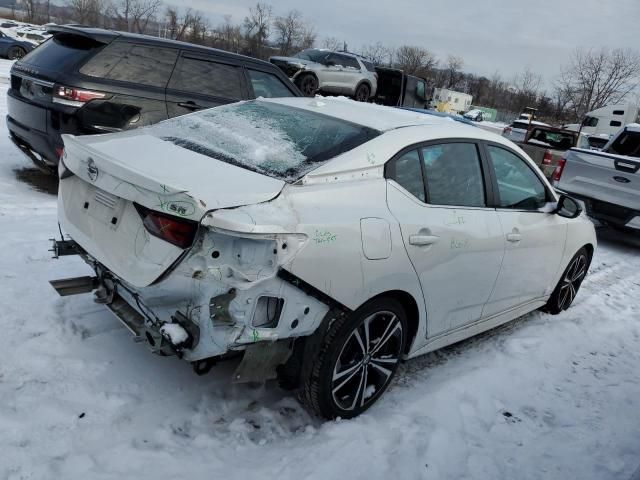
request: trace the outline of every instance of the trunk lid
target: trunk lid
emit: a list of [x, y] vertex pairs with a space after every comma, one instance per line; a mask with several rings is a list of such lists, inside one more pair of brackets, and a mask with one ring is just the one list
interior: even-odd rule
[[134, 204], [178, 218], [199, 222], [207, 211], [264, 202], [275, 198], [284, 186], [284, 182], [188, 150], [138, 130], [119, 134], [78, 137], [63, 135], [65, 149], [62, 166], [74, 174], [61, 179], [59, 191], [59, 218], [63, 227], [87, 252], [128, 283], [142, 288], [152, 283], [181, 258], [185, 250], [152, 235], [146, 229]]

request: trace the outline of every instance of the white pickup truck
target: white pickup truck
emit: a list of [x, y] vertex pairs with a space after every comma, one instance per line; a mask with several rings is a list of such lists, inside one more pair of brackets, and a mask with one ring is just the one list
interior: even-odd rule
[[557, 190], [584, 202], [588, 215], [605, 224], [615, 227], [640, 231], [640, 124], [629, 124], [614, 135], [601, 151], [596, 151], [573, 148], [567, 151], [556, 167], [552, 175], [552, 182]]

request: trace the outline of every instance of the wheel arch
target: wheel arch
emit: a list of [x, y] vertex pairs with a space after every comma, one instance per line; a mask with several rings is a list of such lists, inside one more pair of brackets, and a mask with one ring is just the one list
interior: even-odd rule
[[370, 81], [366, 79], [362, 79], [357, 83], [355, 88], [354, 89], [353, 95], [355, 95], [358, 89], [362, 84], [366, 84], [369, 88], [369, 93], [371, 98], [371, 94], [373, 91], [373, 87]]
[[420, 322], [420, 312], [418, 304], [413, 295], [403, 290], [390, 290], [378, 294], [364, 302], [359, 308], [376, 299], [387, 298], [398, 301], [404, 309], [407, 316], [408, 329], [409, 329], [407, 341], [404, 350], [405, 355], [410, 351], [418, 333]]

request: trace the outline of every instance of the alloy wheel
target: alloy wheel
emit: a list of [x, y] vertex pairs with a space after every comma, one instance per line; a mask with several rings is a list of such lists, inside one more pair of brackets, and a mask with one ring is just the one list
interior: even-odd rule
[[331, 383], [331, 394], [336, 405], [343, 410], [348, 411], [363, 407], [374, 401], [378, 394], [382, 392], [390, 380], [401, 357], [404, 333], [402, 323], [394, 313], [389, 311], [380, 311], [369, 316], [352, 331], [343, 346], [335, 362]]
[[577, 293], [579, 287], [587, 272], [588, 262], [585, 255], [578, 255], [572, 262], [566, 272], [565, 276], [562, 280], [558, 296], [558, 309], [563, 310], [569, 307], [573, 301]]

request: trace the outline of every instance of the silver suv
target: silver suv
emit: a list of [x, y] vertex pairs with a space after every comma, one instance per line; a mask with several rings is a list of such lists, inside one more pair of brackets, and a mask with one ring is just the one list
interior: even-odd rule
[[291, 57], [271, 57], [270, 62], [281, 68], [301, 90], [306, 96], [314, 96], [317, 92], [326, 93], [348, 95], [359, 101], [367, 101], [375, 95], [377, 87], [377, 77], [374, 64], [355, 54], [321, 49], [307, 49]]

